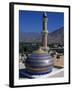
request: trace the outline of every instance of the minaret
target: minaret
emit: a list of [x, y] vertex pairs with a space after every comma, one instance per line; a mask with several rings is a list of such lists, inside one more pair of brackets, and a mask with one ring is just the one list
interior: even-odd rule
[[43, 15], [43, 24], [42, 37], [42, 45], [43, 49], [45, 49], [46, 51], [47, 47], [47, 39], [48, 35], [47, 24], [48, 20], [46, 12], [44, 12]]

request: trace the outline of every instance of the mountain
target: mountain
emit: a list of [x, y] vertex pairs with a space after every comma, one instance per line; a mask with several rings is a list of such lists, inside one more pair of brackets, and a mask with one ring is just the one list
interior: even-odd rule
[[64, 27], [62, 27], [57, 30], [55, 30], [55, 31], [48, 34], [48, 43], [59, 43], [63, 44], [64, 42]]
[[20, 32], [19, 35], [20, 36], [19, 39], [20, 41], [29, 42], [41, 42], [41, 33], [35, 32]]
[[[26, 42], [41, 42], [41, 33], [35, 32], [21, 32], [19, 33], [19, 37], [20, 43], [21, 41]], [[59, 43], [63, 44], [64, 40], [64, 27], [62, 27], [57, 30], [55, 30], [55, 31], [48, 34], [48, 44], [55, 43]]]

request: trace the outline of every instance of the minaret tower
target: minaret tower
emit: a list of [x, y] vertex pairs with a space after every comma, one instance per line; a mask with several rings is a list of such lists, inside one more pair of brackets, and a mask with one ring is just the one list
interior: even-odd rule
[[42, 45], [43, 49], [45, 49], [46, 51], [47, 47], [47, 39], [48, 35], [47, 24], [48, 20], [46, 12], [44, 12], [43, 15], [43, 24], [42, 37]]

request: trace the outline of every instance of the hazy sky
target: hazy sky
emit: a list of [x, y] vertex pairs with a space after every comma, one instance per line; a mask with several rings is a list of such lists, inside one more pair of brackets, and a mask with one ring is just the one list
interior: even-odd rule
[[[20, 32], [41, 32], [42, 30], [42, 24], [43, 16], [43, 12], [33, 11], [24, 11], [20, 10], [19, 13], [19, 26]], [[64, 13], [58, 12], [47, 12], [48, 22], [48, 26], [47, 24], [48, 28], [48, 32], [51, 32], [59, 28], [64, 26]]]

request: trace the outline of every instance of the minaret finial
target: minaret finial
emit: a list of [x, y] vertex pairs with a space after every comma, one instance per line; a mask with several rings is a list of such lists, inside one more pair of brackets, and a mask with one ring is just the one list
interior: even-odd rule
[[47, 17], [47, 13], [45, 12], [43, 12], [43, 17]]

